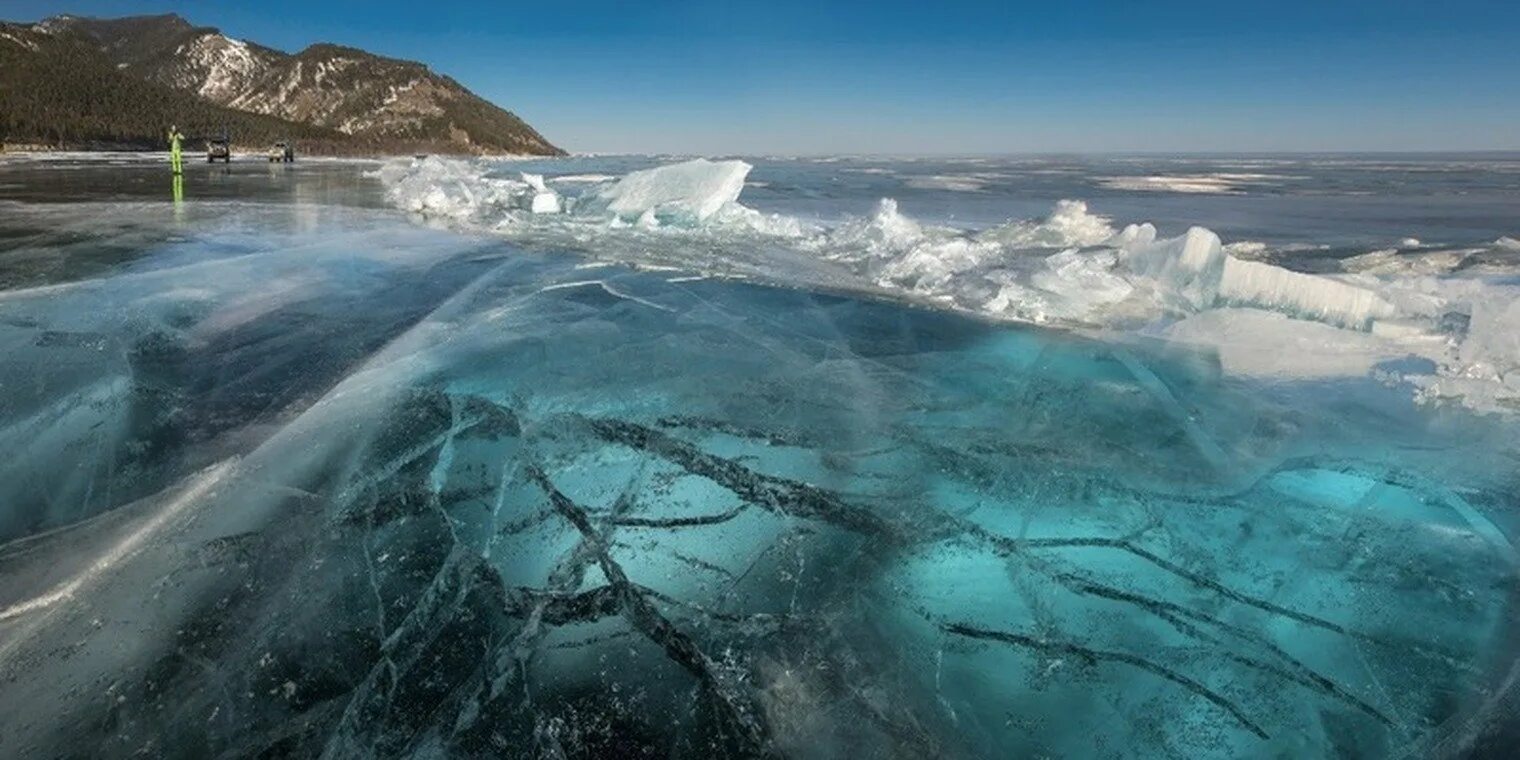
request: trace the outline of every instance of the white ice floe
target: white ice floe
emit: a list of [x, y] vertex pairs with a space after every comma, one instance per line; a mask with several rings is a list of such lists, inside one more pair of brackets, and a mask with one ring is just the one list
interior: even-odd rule
[[910, 177], [904, 181], [905, 185], [916, 189], [935, 190], [942, 190], [956, 192], [979, 192], [983, 190], [990, 184], [988, 179], [980, 176], [962, 175], [937, 175], [931, 176]]
[[1254, 307], [1335, 326], [1363, 330], [1370, 329], [1374, 319], [1391, 317], [1396, 313], [1392, 305], [1373, 291], [1328, 277], [1297, 272], [1267, 263], [1244, 260], [1226, 253], [1216, 234], [1195, 226], [1182, 237], [1125, 247], [1125, 263], [1131, 272], [1149, 281], [1164, 305], [1181, 304], [1196, 310], [1226, 305]]
[[1129, 224], [1122, 230], [1104, 242], [1105, 245], [1117, 248], [1123, 248], [1129, 246], [1150, 244], [1157, 238], [1157, 230], [1151, 223]]
[[522, 173], [522, 179], [528, 185], [532, 192], [529, 210], [535, 214], [552, 214], [561, 212], [561, 205], [559, 196], [547, 187], [542, 176], [536, 174]]
[[1344, 283], [1327, 277], [1301, 273], [1264, 263], [1248, 261], [1226, 256], [1219, 286], [1218, 299], [1224, 303], [1253, 306], [1342, 327], [1363, 330], [1370, 329], [1374, 319], [1393, 317], [1395, 313], [1392, 305], [1371, 290]]
[[1427, 275], [1444, 274], [1454, 271], [1464, 264], [1477, 251], [1473, 249], [1459, 250], [1440, 250], [1404, 252], [1394, 249], [1383, 249], [1345, 259], [1341, 267], [1348, 272], [1373, 275]]
[[633, 172], [597, 194], [611, 212], [623, 218], [636, 218], [649, 212], [659, 216], [679, 216], [702, 222], [715, 214], [725, 205], [737, 201], [752, 165], [736, 160], [715, 162], [704, 159], [696, 159], [688, 162]]
[[1258, 241], [1234, 241], [1224, 245], [1223, 250], [1228, 254], [1237, 258], [1253, 260], [1263, 257], [1269, 250], [1268, 244]]
[[1243, 192], [1245, 188], [1278, 185], [1282, 182], [1303, 179], [1299, 176], [1253, 173], [1209, 173], [1205, 174], [1171, 175], [1129, 176], [1102, 177], [1098, 181], [1099, 186], [1109, 189], [1140, 192], [1165, 192], [1199, 194], [1235, 194]]
[[1226, 259], [1220, 240], [1213, 232], [1201, 227], [1194, 227], [1181, 237], [1134, 245], [1124, 249], [1124, 264], [1133, 274], [1148, 281], [1162, 296], [1179, 298], [1189, 307], [1196, 309], [1210, 307], [1217, 297]]

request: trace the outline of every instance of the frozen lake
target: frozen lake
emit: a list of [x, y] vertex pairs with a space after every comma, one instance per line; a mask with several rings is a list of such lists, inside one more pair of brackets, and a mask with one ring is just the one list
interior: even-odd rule
[[1503, 155], [924, 159], [596, 157], [534, 161], [442, 160], [190, 166], [179, 189], [152, 157], [0, 157], [0, 705], [0, 743], [22, 756], [1005, 757], [1496, 757], [1515, 742], [1520, 694], [1520, 157]]

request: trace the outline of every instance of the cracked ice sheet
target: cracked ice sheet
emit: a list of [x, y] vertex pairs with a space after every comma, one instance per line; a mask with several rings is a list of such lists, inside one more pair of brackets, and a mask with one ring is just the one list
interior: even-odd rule
[[[1514, 508], [1499, 465], [1504, 428], [1452, 412], [1423, 420], [1400, 404], [1285, 408], [1222, 382], [1207, 358], [1141, 345], [1117, 347], [1054, 333], [982, 323], [899, 305], [713, 280], [671, 283], [667, 274], [599, 269], [594, 283], [570, 259], [501, 254], [498, 248], [422, 232], [409, 248], [431, 241], [431, 255], [376, 259], [355, 244], [299, 253], [318, 296], [246, 311], [237, 294], [218, 295], [216, 266], [190, 262], [188, 272], [210, 272], [180, 285], [213, 291], [208, 315], [236, 303], [227, 341], [196, 344], [193, 324], [154, 333], [155, 362], [130, 364], [118, 374], [156, 389], [211, 381], [213, 389], [234, 375], [186, 370], [266, 340], [304, 365], [280, 371], [256, 350], [236, 366], [252, 397], [289, 397], [281, 415], [238, 404], [191, 409], [196, 422], [228, 416], [246, 445], [151, 449], [141, 466], [175, 462], [143, 499], [61, 532], [5, 547], [4, 701], [30, 707], [9, 715], [5, 734], [43, 755], [62, 747], [251, 753], [292, 743], [338, 754], [590, 753], [628, 744], [675, 756], [710, 756], [712, 743], [742, 755], [754, 749], [829, 757], [837, 747], [888, 755], [1090, 754], [1114, 746], [1135, 755], [1312, 753], [1336, 742], [1375, 754], [1409, 740], [1436, 741], [1484, 716], [1479, 694], [1514, 663], [1503, 632], [1513, 624], [1513, 565], [1467, 518], [1459, 502], [1490, 513]], [[138, 277], [188, 279], [186, 266], [135, 272], [89, 283], [91, 296], [130, 305]], [[283, 333], [310, 318], [335, 322], [353, 303], [396, 306], [317, 332]], [[91, 348], [53, 339], [26, 349], [30, 367]], [[606, 555], [577, 559], [585, 516]], [[331, 359], [326, 381], [309, 365], [318, 348], [347, 358]], [[84, 285], [50, 293], [41, 303], [85, 293]], [[58, 300], [54, 312], [80, 319], [79, 308]], [[236, 453], [194, 466], [207, 449]], [[114, 342], [142, 339], [127, 329], [107, 333]], [[954, 631], [991, 631], [1004, 638], [978, 639]]]
[[[0, 490], [9, 507], [0, 513], [0, 537], [11, 538], [63, 525], [147, 495], [258, 440], [363, 359], [491, 264], [477, 258], [479, 244], [469, 239], [417, 229], [371, 211], [327, 212], [331, 233], [281, 232], [291, 213], [288, 208], [235, 203], [191, 225], [155, 224], [151, 215], [123, 225], [107, 224], [75, 237], [77, 248], [136, 250], [136, 254], [104, 268], [55, 272], [56, 282], [0, 292], [0, 345], [7, 359], [0, 367], [0, 441], [12, 454], [0, 467]], [[137, 215], [135, 208], [101, 204], [88, 215], [106, 219]], [[66, 223], [78, 208], [38, 210]]]

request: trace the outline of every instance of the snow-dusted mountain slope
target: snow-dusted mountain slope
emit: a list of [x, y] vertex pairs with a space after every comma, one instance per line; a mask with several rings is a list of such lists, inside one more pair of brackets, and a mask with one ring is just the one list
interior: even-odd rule
[[201, 97], [217, 105], [335, 130], [363, 141], [441, 144], [461, 152], [551, 155], [561, 152], [518, 117], [478, 97], [457, 82], [419, 63], [382, 57], [358, 49], [323, 43], [289, 54], [223, 34], [215, 28], [197, 26], [172, 14], [111, 19], [57, 15], [38, 24], [37, 29], [58, 34], [79, 34], [95, 43], [115, 67], [124, 73]]

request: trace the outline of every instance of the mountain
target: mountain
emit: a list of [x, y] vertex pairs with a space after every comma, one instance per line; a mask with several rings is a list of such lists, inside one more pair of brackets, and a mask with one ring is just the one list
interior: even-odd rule
[[[435, 73], [423, 64], [378, 56], [362, 50], [319, 43], [292, 54], [226, 36], [212, 27], [198, 27], [173, 14], [109, 19], [56, 16], [29, 27], [9, 23], [0, 37], [0, 56], [9, 36], [41, 45], [38, 34], [51, 38], [53, 44], [97, 72], [102, 64], [116, 75], [109, 87], [125, 78], [235, 114], [268, 118], [308, 128], [307, 135], [335, 151], [554, 154], [563, 153], [515, 115], [483, 100], [451, 78]], [[0, 88], [8, 88], [13, 75], [0, 71]], [[245, 124], [241, 115], [229, 123]]]
[[230, 133], [243, 145], [264, 145], [280, 139], [296, 139], [320, 153], [359, 149], [348, 147], [351, 138], [335, 130], [227, 108], [188, 93], [128, 75], [111, 63], [91, 40], [78, 35], [49, 32], [32, 26], [0, 22], [0, 141], [43, 144], [51, 147], [149, 149], [163, 147], [167, 125], [176, 124], [191, 138]]
[[52, 17], [41, 22], [37, 27], [52, 32], [74, 32], [93, 40], [107, 59], [124, 73], [198, 95], [223, 105], [251, 82], [256, 76], [287, 56], [278, 51], [227, 37], [214, 28], [196, 27], [176, 14], [108, 19], [86, 18], [66, 15]]

